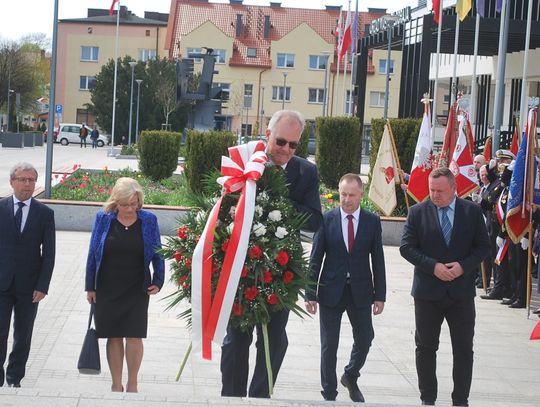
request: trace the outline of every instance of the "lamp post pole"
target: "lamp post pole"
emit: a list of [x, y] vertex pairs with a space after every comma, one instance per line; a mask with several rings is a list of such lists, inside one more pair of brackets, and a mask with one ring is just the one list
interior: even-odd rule
[[328, 70], [329, 72], [328, 66], [329, 58], [329, 54], [328, 52], [324, 52], [322, 53], [326, 56], [325, 61], [324, 82], [324, 89], [323, 100], [322, 115], [324, 118], [327, 114], [327, 96], [328, 92], [327, 90], [328, 84], [327, 86], [328, 76]]
[[131, 61], [133, 62], [129, 62], [129, 64], [131, 68], [131, 84], [130, 103], [129, 116], [128, 135], [128, 145], [131, 145], [132, 122], [133, 98], [134, 78], [134, 71], [136, 64], [136, 62]]
[[284, 80], [283, 83], [283, 87], [282, 104], [282, 110], [286, 109], [285, 108], [286, 89], [286, 86], [287, 72], [284, 72], [283, 75]]
[[9, 132], [10, 128], [9, 129], [10, 121], [10, 97], [12, 92], [13, 94], [13, 90], [11, 90], [11, 86], [10, 79], [11, 79], [10, 70], [8, 72], [8, 85], [7, 104], [7, 114], [6, 131]]
[[387, 52], [386, 71], [385, 95], [384, 104], [384, 121], [386, 122], [388, 115], [389, 91], [390, 73], [391, 51], [391, 41], [393, 24], [393, 20], [386, 20], [388, 25], [387, 31], [388, 33], [388, 48]]
[[137, 102], [136, 121], [135, 143], [137, 143], [139, 135], [139, 112], [140, 92], [140, 86], [143, 81], [142, 79], [136, 79], [137, 85], [138, 85], [137, 96]]

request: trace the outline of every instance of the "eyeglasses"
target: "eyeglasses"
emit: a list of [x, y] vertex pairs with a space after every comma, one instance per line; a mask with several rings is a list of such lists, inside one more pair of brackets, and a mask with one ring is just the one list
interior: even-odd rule
[[278, 146], [283, 147], [287, 145], [288, 144], [290, 148], [294, 150], [298, 148], [299, 144], [299, 142], [293, 141], [288, 141], [282, 138], [278, 138], [276, 137], [275, 141]]
[[37, 181], [35, 178], [17, 177], [16, 177], [12, 179], [15, 180], [21, 183], [29, 183], [31, 184], [36, 182]]

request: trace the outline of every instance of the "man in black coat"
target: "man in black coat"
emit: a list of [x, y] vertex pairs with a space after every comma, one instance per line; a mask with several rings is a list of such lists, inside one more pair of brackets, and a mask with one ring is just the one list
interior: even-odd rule
[[[297, 210], [311, 215], [305, 227], [309, 231], [315, 232], [319, 227], [322, 221], [318, 175], [314, 164], [300, 157], [294, 155], [299, 143], [305, 122], [301, 114], [295, 111], [282, 110], [275, 113], [270, 120], [266, 134], [268, 140], [267, 153], [272, 164], [281, 166], [285, 170], [287, 179], [290, 199]], [[225, 397], [245, 397], [266, 398], [270, 397], [262, 331], [260, 326], [257, 326], [257, 339], [256, 344], [257, 352], [255, 369], [248, 393], [247, 388], [249, 365], [249, 348], [253, 339], [253, 332], [244, 332], [229, 325], [222, 347], [221, 361], [222, 385], [221, 395]], [[270, 359], [273, 378], [273, 383], [275, 383], [288, 346], [288, 338], [285, 330], [288, 320], [289, 310], [283, 310], [272, 314], [268, 327]]]
[[475, 306], [474, 302], [476, 269], [480, 263], [489, 254], [489, 240], [480, 207], [472, 202], [455, 197], [455, 177], [448, 168], [440, 168], [432, 171], [429, 177], [429, 188], [430, 200], [416, 205], [410, 208], [402, 237], [400, 249], [401, 255], [415, 266], [412, 290], [415, 306], [415, 320], [416, 364], [420, 394], [423, 405], [434, 405], [437, 396], [436, 353], [438, 349], [441, 326], [445, 318], [449, 327], [453, 351], [453, 374], [454, 388], [452, 394], [453, 406], [468, 406], [468, 400], [472, 378], [473, 358], [473, 343], [475, 320]]
[[[13, 167], [10, 174], [10, 181], [14, 195], [0, 200], [0, 386], [6, 381], [10, 387], [20, 387], [20, 383], [25, 375], [26, 364], [30, 350], [33, 327], [39, 303], [47, 294], [54, 266], [55, 256], [55, 234], [54, 211], [32, 198], [38, 174], [32, 164], [20, 163]], [[12, 313], [14, 318], [13, 346], [5, 373], [4, 364], [7, 353], [7, 344]]]
[[360, 207], [363, 194], [363, 182], [357, 174], [346, 174], [339, 181], [340, 207], [325, 213], [322, 225], [315, 235], [311, 255], [311, 279], [317, 288], [315, 293], [307, 293], [306, 311], [315, 315], [319, 304], [320, 313], [321, 363], [320, 370], [321, 376], [322, 394], [325, 400], [335, 400], [338, 393], [337, 386], [336, 365], [342, 315], [346, 311], [351, 324], [354, 340], [349, 361], [341, 378], [341, 383], [348, 389], [350, 398], [356, 402], [364, 402], [364, 398], [357, 384], [361, 369], [365, 363], [374, 335], [372, 316], [382, 314], [386, 297], [386, 282], [381, 223], [378, 216]]

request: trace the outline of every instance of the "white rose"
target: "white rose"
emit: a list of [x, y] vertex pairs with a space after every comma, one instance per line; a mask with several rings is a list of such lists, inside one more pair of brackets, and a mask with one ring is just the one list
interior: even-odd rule
[[261, 200], [268, 200], [268, 198], [269, 198], [267, 193], [266, 192], [262, 192], [259, 196]]
[[229, 214], [233, 219], [235, 216], [236, 207], [235, 206], [231, 206], [229, 213]]
[[283, 227], [279, 226], [276, 230], [275, 235], [277, 238], [282, 239], [288, 234], [287, 230]]
[[256, 212], [258, 216], [262, 216], [263, 212], [263, 208], [261, 206], [257, 205], [255, 207], [255, 212]]
[[263, 224], [259, 223], [258, 223], [254, 225], [253, 229], [255, 236], [259, 237], [265, 235], [266, 233], [266, 228]]
[[268, 216], [269, 220], [276, 222], [277, 222], [281, 221], [282, 217], [281, 212], [278, 210], [274, 210], [270, 212]]

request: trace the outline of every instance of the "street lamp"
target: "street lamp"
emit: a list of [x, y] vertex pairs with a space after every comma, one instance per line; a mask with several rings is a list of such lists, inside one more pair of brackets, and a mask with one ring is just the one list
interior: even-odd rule
[[9, 132], [10, 118], [10, 101], [11, 93], [12, 95], [15, 91], [11, 89], [10, 90], [8, 85], [7, 105], [7, 121], [6, 125], [7, 125], [6, 131]]
[[389, 90], [390, 74], [391, 52], [391, 45], [392, 31], [395, 24], [398, 20], [399, 16], [389, 15], [384, 17], [384, 21], [387, 29], [388, 41], [388, 47], [386, 65], [386, 80], [385, 89], [384, 112], [384, 120], [386, 121], [388, 117]]
[[137, 103], [136, 122], [136, 127], [135, 142], [136, 144], [138, 139], [139, 133], [139, 111], [140, 91], [140, 86], [143, 81], [142, 79], [136, 79], [137, 85], [138, 85], [137, 98]]
[[131, 68], [131, 85], [130, 104], [129, 117], [128, 136], [128, 145], [131, 145], [132, 122], [133, 93], [134, 81], [134, 70], [137, 63], [133, 61], [132, 62], [128, 62]]
[[327, 96], [328, 92], [327, 91], [327, 83], [328, 79], [327, 78], [329, 70], [328, 67], [329, 58], [330, 52], [326, 51], [323, 51], [322, 54], [325, 55], [325, 62], [324, 83], [324, 89], [323, 100], [322, 115], [324, 118], [327, 114], [326, 109], [327, 111], [327, 105], [328, 101]]
[[287, 72], [284, 72], [283, 75], [284, 80], [283, 82], [283, 86], [282, 103], [282, 110], [284, 110], [285, 106], [286, 88], [286, 86]]

